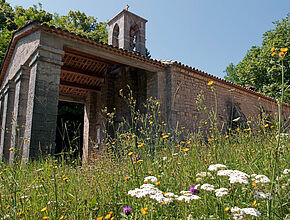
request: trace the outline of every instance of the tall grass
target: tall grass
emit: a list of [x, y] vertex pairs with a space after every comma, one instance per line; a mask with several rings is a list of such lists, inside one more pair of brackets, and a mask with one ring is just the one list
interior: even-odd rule
[[[102, 219], [176, 219], [232, 219], [234, 207], [245, 208], [254, 208], [260, 212], [262, 219], [266, 218], [269, 207], [267, 203], [268, 199], [255, 198], [255, 191], [271, 194], [273, 198], [271, 206], [271, 215], [273, 219], [285, 219], [289, 212], [289, 174], [282, 174], [283, 170], [289, 168], [289, 137], [281, 138], [277, 177], [274, 181], [279, 180], [271, 192], [271, 183], [257, 183], [249, 177], [249, 184], [235, 183], [230, 185], [228, 178], [218, 176], [216, 171], [208, 171], [209, 164], [225, 164], [228, 169], [241, 171], [250, 174], [260, 174], [271, 177], [272, 171], [275, 161], [275, 152], [277, 125], [261, 124], [257, 126], [256, 130], [239, 128], [229, 134], [221, 134], [213, 123], [210, 129], [209, 135], [206, 139], [201, 132], [193, 133], [188, 132], [181, 128], [169, 131], [165, 122], [160, 121], [159, 104], [157, 100], [149, 99], [146, 104], [147, 112], [143, 115], [132, 106], [130, 121], [124, 121], [112, 136], [108, 135], [106, 149], [97, 156], [91, 163], [82, 166], [79, 160], [64, 160], [50, 156], [39, 161], [32, 161], [25, 165], [16, 162], [11, 165], [1, 164], [0, 173], [0, 219]], [[188, 202], [176, 200], [169, 203], [159, 202], [147, 196], [140, 198], [128, 195], [129, 191], [141, 187], [146, 176], [155, 176], [158, 180], [154, 186], [163, 192], [166, 198], [166, 192], [171, 192], [179, 196], [181, 191], [188, 191], [191, 185], [210, 183], [217, 189], [223, 187], [228, 189], [228, 194], [222, 197], [216, 197], [215, 192], [203, 190], [198, 187], [200, 200], [192, 200]], [[125, 206], [133, 207], [131, 213], [127, 216], [122, 211]], [[210, 172], [211, 176], [200, 177], [201, 172]], [[129, 105], [134, 105], [134, 99], [128, 98]], [[107, 113], [108, 118], [114, 117], [114, 113]], [[244, 215], [247, 220], [255, 217], [249, 215]]]
[[[117, 125], [114, 122], [115, 113], [104, 110], [108, 124], [107, 137], [105, 141], [105, 150], [101, 151], [90, 163], [81, 166], [81, 161], [70, 157], [57, 157], [49, 156], [37, 161], [32, 161], [24, 165], [15, 160], [13, 164], [0, 164], [0, 219], [161, 219], [266, 219], [289, 219], [289, 149], [289, 136], [281, 133], [281, 113], [272, 121], [266, 120], [267, 116], [263, 114], [261, 119], [241, 127], [222, 133], [217, 127], [215, 110], [207, 110], [208, 119], [195, 127], [202, 128], [206, 123], [209, 129], [206, 133], [200, 129], [193, 133], [178, 127], [174, 129], [168, 127], [167, 123], [160, 120], [160, 106], [159, 101], [151, 98], [145, 103], [146, 113], [141, 113], [137, 108], [137, 104], [131, 92], [126, 97], [121, 90], [120, 94], [126, 100], [130, 111], [130, 117]], [[218, 196], [217, 189], [221, 189], [226, 193]], [[215, 93], [212, 81], [208, 83]], [[232, 173], [223, 177], [222, 172]], [[211, 167], [217, 163], [216, 170]], [[197, 102], [201, 103], [202, 95]]]

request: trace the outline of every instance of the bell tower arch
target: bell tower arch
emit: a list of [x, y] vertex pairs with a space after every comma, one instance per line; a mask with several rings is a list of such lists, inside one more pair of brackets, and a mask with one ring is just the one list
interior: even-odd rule
[[144, 19], [128, 11], [128, 6], [108, 22], [109, 27], [108, 34], [108, 44], [130, 51], [138, 52], [142, 55], [146, 55], [145, 36], [145, 27], [147, 20]]

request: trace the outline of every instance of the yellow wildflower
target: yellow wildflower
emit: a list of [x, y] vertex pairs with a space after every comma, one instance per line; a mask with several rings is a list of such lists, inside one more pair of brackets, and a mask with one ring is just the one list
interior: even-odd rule
[[169, 137], [168, 135], [165, 135], [161, 138], [165, 139]]
[[271, 51], [274, 52], [275, 50], [274, 46], [273, 48], [272, 46]]
[[257, 185], [257, 183], [256, 182], [252, 182], [252, 186], [256, 187]]
[[257, 207], [257, 202], [255, 200], [252, 204], [252, 206]]
[[142, 148], [140, 147], [144, 146], [144, 143], [142, 143], [138, 145], [138, 148]]
[[133, 153], [133, 152], [131, 152], [127, 154], [129, 155], [127, 156], [131, 156]]
[[275, 56], [277, 54], [275, 52], [271, 54], [271, 56]]
[[279, 52], [279, 56], [281, 57], [285, 54], [283, 52]]
[[189, 150], [189, 148], [187, 148], [183, 149], [184, 152], [188, 152]]
[[68, 177], [64, 177], [66, 178], [63, 178], [63, 182], [64, 181], [68, 180]]
[[159, 181], [155, 183], [156, 186], [160, 185], [160, 181]]
[[111, 218], [111, 214], [109, 214], [105, 216], [105, 219], [110, 219]]
[[286, 52], [288, 51], [288, 48], [283, 48], [281, 49], [280, 50], [280, 51], [285, 53]]
[[153, 173], [150, 171], [148, 171], [148, 174], [151, 175]]
[[62, 216], [58, 219], [60, 220], [64, 219], [64, 216]]
[[43, 219], [49, 219], [49, 217], [45, 216], [44, 215]]
[[269, 124], [267, 124], [263, 126], [265, 127], [265, 128], [269, 126]]
[[230, 209], [231, 208], [227, 207], [226, 206], [225, 211], [229, 211]]
[[125, 180], [129, 180], [129, 176], [128, 178], [126, 175]]
[[212, 85], [213, 83], [213, 81], [209, 81], [207, 85]]
[[145, 211], [146, 210], [142, 208], [141, 211], [142, 215], [146, 215], [148, 213]]
[[41, 209], [41, 212], [45, 212], [47, 209], [47, 207], [43, 207], [45, 208]]
[[97, 217], [97, 220], [103, 220], [103, 219], [102, 215], [101, 217]]
[[19, 215], [19, 216], [23, 214], [24, 212], [25, 211], [21, 211], [16, 214]]

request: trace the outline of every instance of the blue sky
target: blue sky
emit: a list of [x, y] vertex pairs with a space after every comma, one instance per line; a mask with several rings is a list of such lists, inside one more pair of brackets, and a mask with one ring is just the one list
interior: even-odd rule
[[13, 6], [20, 5], [26, 8], [41, 2], [45, 10], [52, 13], [56, 12], [61, 15], [67, 14], [69, 10], [79, 10], [84, 12], [88, 15], [97, 17], [99, 21], [106, 21], [113, 17], [123, 9], [128, 3], [130, 11], [148, 20], [147, 26], [146, 45], [151, 53], [152, 58], [176, 60], [185, 64], [199, 69], [219, 77], [223, 77], [225, 68], [230, 62], [237, 63], [242, 59], [250, 47], [256, 45], [261, 45], [263, 33], [270, 29], [274, 28], [272, 22], [285, 17], [290, 11], [290, 0], [174, 0], [106, 0], [10, 0], [6, 0]]

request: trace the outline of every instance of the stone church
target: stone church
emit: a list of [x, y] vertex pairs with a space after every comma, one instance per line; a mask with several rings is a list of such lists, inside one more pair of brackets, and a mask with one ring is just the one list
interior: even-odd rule
[[[161, 118], [173, 127], [178, 124], [192, 130], [195, 123], [204, 117], [200, 112], [195, 101], [198, 95], [203, 91], [204, 97], [204, 102], [209, 109], [216, 108], [219, 126], [224, 126], [235, 117], [258, 117], [262, 111], [271, 114], [277, 113], [277, 104], [275, 100], [244, 87], [237, 85], [194, 68], [174, 61], [156, 60], [146, 57], [146, 20], [125, 9], [108, 22], [108, 44], [104, 44], [82, 36], [61, 29], [36, 22], [31, 22], [18, 29], [14, 33], [4, 60], [1, 71], [0, 80], [1, 85], [0, 92], [0, 159], [6, 161], [13, 161], [14, 154], [10, 147], [16, 148], [25, 163], [29, 158], [35, 158], [55, 151], [56, 126], [58, 111], [58, 105], [60, 101], [84, 104], [83, 148], [82, 152], [84, 162], [96, 151], [94, 145], [102, 140], [104, 119], [101, 115], [101, 110], [105, 107], [117, 109], [115, 121], [120, 121], [128, 111], [127, 106], [119, 95], [119, 89], [125, 89], [129, 85], [137, 102], [140, 106], [149, 97], [155, 97], [161, 102]], [[290, 105], [284, 104], [284, 118], [289, 117]], [[216, 97], [208, 84], [212, 80], [216, 93]]]

